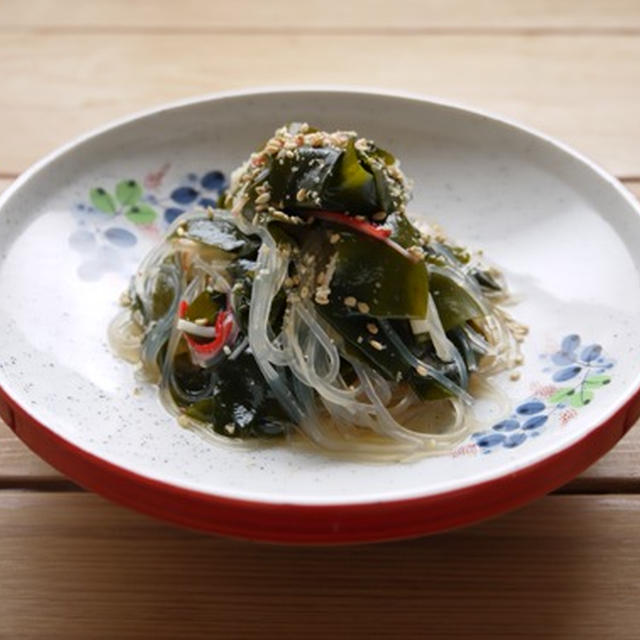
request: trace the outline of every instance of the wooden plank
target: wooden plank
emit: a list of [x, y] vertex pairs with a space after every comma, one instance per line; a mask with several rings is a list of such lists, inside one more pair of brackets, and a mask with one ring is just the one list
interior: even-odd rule
[[406, 0], [390, 3], [383, 0], [313, 0], [297, 3], [293, 9], [289, 0], [228, 2], [212, 2], [208, 0], [188, 0], [178, 3], [167, 0], [99, 0], [89, 3], [81, 0], [4, 0], [0, 20], [0, 28], [79, 29], [193, 30], [292, 30], [296, 31], [394, 29], [410, 30], [457, 29], [523, 29], [527, 30], [558, 29], [573, 31], [583, 29], [627, 29], [640, 27], [640, 14], [636, 0], [590, 0], [578, 4], [573, 0], [538, 0], [534, 2], [514, 2], [510, 0], [486, 0], [479, 2], [464, 0]]
[[[640, 466], [637, 462], [640, 458], [640, 421], [617, 445], [614, 449], [588, 469], [580, 476], [558, 491], [562, 493], [572, 493], [593, 492], [598, 493], [622, 491], [628, 492], [635, 491], [640, 492]], [[38, 487], [38, 483], [46, 484], [64, 481], [63, 476], [28, 450], [26, 446], [0, 421], [0, 487], [8, 485], [13, 486]]]
[[640, 496], [583, 497], [552, 496], [504, 517], [460, 531], [406, 542], [333, 548], [301, 548], [254, 544], [206, 536], [175, 529], [108, 504], [89, 494], [43, 494], [0, 492], [0, 637], [90, 638], [94, 637], [143, 638], [276, 638], [379, 637], [480, 638], [567, 637], [589, 639], [637, 637], [638, 612]]
[[211, 91], [255, 85], [289, 83], [359, 83], [432, 94], [495, 111], [527, 123], [571, 143], [618, 175], [640, 175], [640, 161], [637, 151], [640, 136], [635, 105], [640, 103], [640, 39], [632, 37], [576, 36], [571, 38], [508, 36], [425, 36], [403, 37], [300, 36], [118, 35], [69, 35], [62, 37], [31, 35], [0, 35], [0, 76], [4, 78], [3, 99], [0, 103], [0, 169], [19, 172], [41, 155], [79, 133], [118, 116], [166, 101]]
[[639, 199], [640, 199], [640, 180], [627, 180], [623, 182], [627, 189]]
[[37, 482], [46, 482], [63, 480], [63, 476], [54, 469], [31, 452], [9, 429], [0, 419], [0, 486], [6, 482], [27, 485]]

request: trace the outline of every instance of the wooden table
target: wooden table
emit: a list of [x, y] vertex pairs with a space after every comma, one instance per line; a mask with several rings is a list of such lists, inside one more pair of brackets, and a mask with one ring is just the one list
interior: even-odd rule
[[[604, 459], [561, 490], [514, 513], [461, 531], [406, 542], [345, 548], [287, 548], [220, 539], [177, 529], [128, 511], [85, 492], [33, 456], [7, 429], [0, 428], [0, 638], [24, 638], [365, 637], [494, 637], [638, 638], [640, 615], [640, 430], [633, 431]], [[4, 188], [35, 159], [71, 137], [107, 120], [164, 101], [205, 92], [254, 85], [313, 82], [352, 83], [415, 91], [454, 99], [513, 117], [565, 140], [598, 161], [640, 195], [640, 6], [637, 0], [444, 1], [296, 0], [221, 2], [213, 0], [152, 1], [102, 0], [2, 0], [0, 7], [0, 188]]]

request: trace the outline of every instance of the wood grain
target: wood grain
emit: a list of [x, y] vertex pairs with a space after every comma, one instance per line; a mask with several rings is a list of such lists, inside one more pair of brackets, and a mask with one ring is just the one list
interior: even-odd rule
[[0, 636], [8, 638], [221, 638], [361, 638], [365, 637], [494, 638], [637, 638], [637, 627], [630, 624], [637, 609], [637, 533], [640, 527], [640, 496], [579, 497], [553, 495], [506, 516], [460, 531], [406, 542], [336, 548], [297, 548], [260, 545], [199, 535], [160, 524], [86, 494], [43, 494], [4, 492], [0, 501]]
[[477, 29], [502, 30], [561, 30], [565, 32], [588, 29], [607, 30], [627, 30], [640, 27], [640, 17], [635, 0], [588, 0], [577, 5], [574, 0], [539, 0], [532, 2], [505, 0], [485, 0], [473, 2], [466, 0], [402, 0], [391, 3], [383, 0], [310, 0], [292, 5], [290, 0], [227, 2], [220, 0], [184, 0], [179, 3], [168, 0], [99, 0], [88, 3], [82, 0], [4, 0], [0, 20], [0, 28], [9, 29], [25, 28], [47, 30], [98, 28], [102, 30], [162, 30], [175, 32], [181, 30], [250, 30], [261, 31], [276, 30], [315, 31], [410, 30]]
[[290, 35], [283, 36], [124, 34], [59, 35], [0, 34], [0, 75], [4, 81], [0, 113], [0, 172], [19, 172], [50, 149], [92, 127], [119, 116], [166, 101], [217, 90], [268, 84], [295, 83], [356, 83], [431, 94], [488, 109], [522, 121], [569, 142], [619, 176], [640, 176], [637, 112], [629, 106], [640, 104], [640, 38], [629, 36], [574, 36], [570, 38], [506, 35], [498, 38], [484, 35], [390, 36], [386, 37]]

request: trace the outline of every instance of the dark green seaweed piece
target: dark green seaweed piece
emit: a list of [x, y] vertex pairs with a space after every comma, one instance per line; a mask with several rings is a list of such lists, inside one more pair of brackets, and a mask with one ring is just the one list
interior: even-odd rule
[[226, 295], [216, 291], [211, 292], [205, 290], [192, 301], [187, 308], [185, 315], [185, 319], [194, 323], [198, 319], [205, 318], [209, 324], [213, 324], [220, 309], [224, 308], [226, 303]]
[[[264, 171], [253, 180], [252, 193], [255, 199], [257, 187], [263, 183], [268, 183], [271, 196], [270, 203], [290, 213], [302, 210], [324, 210], [342, 212], [369, 217], [381, 211], [391, 212], [400, 206], [390, 194], [390, 178], [385, 174], [384, 160], [367, 158], [366, 152], [357, 151], [354, 146], [354, 139], [349, 139], [346, 148], [301, 146], [294, 150], [294, 157], [270, 158]], [[245, 215], [253, 211], [249, 208]]]
[[445, 331], [461, 326], [469, 320], [483, 315], [482, 310], [470, 294], [453, 280], [442, 273], [436, 272], [430, 272], [430, 291], [433, 297], [442, 324]]
[[207, 213], [199, 217], [193, 217], [181, 223], [179, 228], [183, 230], [179, 236], [176, 230], [171, 237], [181, 237], [186, 238], [207, 246], [216, 248], [226, 253], [233, 254], [240, 257], [245, 257], [255, 252], [261, 243], [258, 237], [244, 235], [233, 222], [214, 217], [212, 219]]
[[246, 350], [234, 360], [224, 359], [213, 370], [212, 383], [210, 396], [195, 403], [188, 408], [186, 413], [195, 419], [212, 425], [215, 432], [231, 438], [274, 437], [284, 435], [289, 425], [289, 416], [276, 399], [258, 367], [252, 354]]
[[[451, 394], [432, 378], [420, 375], [409, 360], [395, 346], [386, 334], [384, 327], [376, 319], [364, 316], [347, 316], [334, 314], [329, 306], [317, 307], [321, 317], [343, 338], [346, 351], [352, 356], [369, 364], [387, 380], [398, 382], [406, 381], [421, 400], [433, 400], [447, 397]], [[455, 367], [450, 364], [439, 361], [431, 347], [430, 351], [425, 350], [420, 354], [422, 359], [458, 384]], [[403, 323], [391, 321], [398, 325]]]
[[172, 371], [171, 389], [174, 399], [179, 406], [184, 406], [185, 402], [184, 398], [194, 401], [209, 393], [212, 379], [212, 373], [211, 369], [205, 369], [193, 363], [188, 351], [183, 351], [174, 356]]
[[[411, 260], [380, 240], [355, 232], [336, 227], [329, 233], [320, 228], [310, 231], [302, 251], [303, 255], [310, 253], [316, 256], [317, 265], [327, 264], [333, 254], [337, 254], [334, 273], [330, 283], [329, 303], [335, 313], [344, 315], [363, 314], [374, 317], [399, 318], [423, 318], [426, 313], [429, 289], [428, 273], [424, 262]], [[340, 238], [332, 243], [331, 238], [336, 239], [336, 234]]]

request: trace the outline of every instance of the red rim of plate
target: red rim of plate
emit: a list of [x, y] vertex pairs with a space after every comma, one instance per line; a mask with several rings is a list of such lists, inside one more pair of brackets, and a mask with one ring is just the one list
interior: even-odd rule
[[545, 494], [570, 480], [611, 449], [640, 416], [640, 390], [611, 416], [571, 446], [536, 463], [508, 475], [461, 489], [419, 498], [348, 505], [319, 505], [275, 504], [216, 496], [153, 480], [106, 461], [75, 446], [51, 431], [0, 389], [0, 416], [30, 449], [61, 472], [82, 486], [111, 500], [149, 515], [186, 527], [224, 535], [260, 541], [300, 544], [335, 544], [380, 541], [425, 535], [469, 524], [507, 511]]

